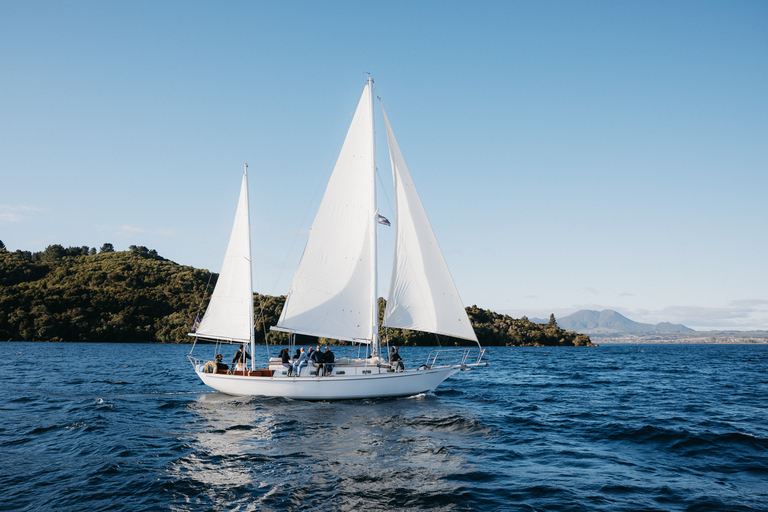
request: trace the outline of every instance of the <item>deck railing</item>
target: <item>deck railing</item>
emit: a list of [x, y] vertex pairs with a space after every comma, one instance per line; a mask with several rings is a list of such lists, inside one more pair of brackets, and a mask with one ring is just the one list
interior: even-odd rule
[[469, 348], [445, 349], [440, 349], [431, 351], [428, 356], [426, 365], [429, 367], [436, 366], [443, 366], [458, 365], [466, 367], [488, 366], [489, 362], [484, 356], [485, 350], [481, 348], [467, 347]]
[[[435, 366], [451, 366], [456, 365], [468, 368], [480, 366], [486, 366], [490, 363], [484, 356], [486, 350], [470, 347], [464, 348], [444, 349], [432, 350], [427, 357], [426, 363], [420, 364], [414, 360], [401, 360], [404, 369], [418, 369], [431, 368]], [[360, 368], [390, 368], [392, 372], [398, 366], [398, 362], [389, 363], [385, 358], [344, 358], [337, 359], [332, 365], [337, 366]], [[216, 363], [211, 359], [202, 359], [187, 355], [196, 371], [202, 371], [209, 362]], [[265, 369], [270, 366], [281, 365], [280, 359], [274, 357], [267, 361], [257, 361], [254, 368]], [[249, 360], [245, 365], [245, 370], [250, 370], [251, 364]], [[225, 363], [230, 370], [234, 370], [234, 364]], [[311, 363], [310, 367], [316, 370], [315, 363]], [[294, 366], [296, 361], [291, 361]]]

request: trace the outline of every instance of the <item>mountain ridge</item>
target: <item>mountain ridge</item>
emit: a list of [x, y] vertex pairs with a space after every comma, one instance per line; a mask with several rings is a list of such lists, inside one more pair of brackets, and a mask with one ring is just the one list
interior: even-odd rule
[[694, 330], [681, 324], [674, 324], [667, 322], [662, 322], [655, 324], [651, 324], [636, 322], [613, 310], [608, 309], [601, 311], [584, 309], [557, 320], [559, 327], [584, 334], [596, 335], [639, 334], [682, 333], [695, 332]]

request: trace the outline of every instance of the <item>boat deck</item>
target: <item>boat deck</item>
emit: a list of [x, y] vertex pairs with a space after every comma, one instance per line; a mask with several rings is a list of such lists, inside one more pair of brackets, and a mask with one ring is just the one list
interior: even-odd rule
[[[463, 367], [486, 366], [487, 362], [484, 358], [484, 350], [480, 351], [476, 359], [473, 354], [478, 349], [444, 349], [433, 351], [428, 357], [425, 364], [417, 365], [409, 364], [405, 361], [390, 363], [385, 359], [379, 357], [365, 358], [341, 358], [331, 363], [323, 363], [319, 364], [308, 361], [302, 364], [300, 372], [296, 373], [295, 361], [292, 361], [293, 367], [290, 376], [289, 371], [278, 357], [271, 357], [269, 361], [256, 365], [259, 369], [249, 370], [239, 365], [233, 368], [217, 370], [215, 361], [198, 359], [189, 356], [197, 373], [252, 377], [285, 378], [322, 378], [376, 375], [405, 372], [408, 366], [410, 371], [430, 369], [436, 367], [453, 366], [457, 365]], [[331, 371], [326, 371], [326, 366], [331, 367]]]

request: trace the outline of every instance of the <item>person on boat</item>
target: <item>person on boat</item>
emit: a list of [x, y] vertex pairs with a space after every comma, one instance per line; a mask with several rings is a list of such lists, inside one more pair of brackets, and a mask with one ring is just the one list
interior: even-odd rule
[[295, 355], [293, 356], [293, 360], [295, 361], [299, 359], [300, 355], [300, 351], [301, 352], [299, 348], [297, 348], [296, 351]]
[[222, 360], [223, 357], [222, 354], [217, 354], [215, 357], [217, 370], [223, 370], [225, 371], [229, 369], [228, 365], [224, 364]]
[[390, 365], [395, 364], [396, 371], [404, 371], [404, 365], [402, 359], [399, 354], [397, 347], [392, 347], [389, 358]]
[[295, 375], [296, 377], [300, 377], [301, 370], [308, 364], [308, 358], [304, 348], [302, 347], [300, 350], [300, 355], [295, 364], [294, 363], [294, 368], [296, 368]]
[[324, 357], [319, 344], [314, 351], [310, 347], [310, 358], [311, 362], [315, 365], [315, 376], [321, 376], [324, 365]]
[[290, 354], [288, 348], [283, 348], [280, 354], [283, 366], [287, 368], [287, 375], [289, 378], [292, 374], [293, 365], [290, 362]]
[[239, 350], [235, 354], [232, 361], [233, 365], [241, 364], [245, 364], [247, 359], [251, 359], [251, 357], [245, 350], [245, 345], [241, 344]]
[[324, 375], [331, 375], [334, 367], [335, 356], [328, 346], [326, 345], [324, 355], [323, 353], [325, 371]]

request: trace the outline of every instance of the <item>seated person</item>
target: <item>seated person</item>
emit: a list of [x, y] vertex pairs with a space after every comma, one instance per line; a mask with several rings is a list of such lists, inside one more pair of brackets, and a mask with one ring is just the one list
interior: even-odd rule
[[292, 373], [293, 366], [290, 362], [290, 356], [288, 348], [284, 348], [280, 354], [282, 365], [287, 368], [287, 376], [290, 377]]
[[224, 364], [222, 361], [222, 354], [218, 354], [215, 356], [217, 371], [221, 370], [225, 371], [229, 369], [228, 365]]
[[335, 356], [328, 346], [326, 346], [325, 351], [323, 355], [324, 361], [325, 371], [324, 375], [331, 375], [334, 367]]
[[398, 371], [404, 371], [404, 365], [402, 359], [399, 355], [397, 347], [392, 347], [389, 358], [390, 365], [394, 365], [397, 372]]
[[316, 376], [320, 375], [321, 370], [324, 364], [324, 360], [323, 355], [320, 349], [321, 348], [318, 344], [317, 349], [314, 350], [310, 347], [310, 353], [309, 360], [314, 364], [316, 368], [314, 374]]
[[303, 346], [300, 350], [300, 355], [295, 364], [294, 363], [294, 368], [296, 368], [295, 375], [296, 377], [300, 377], [300, 374], [303, 368], [308, 364], [308, 360], [307, 355]]

